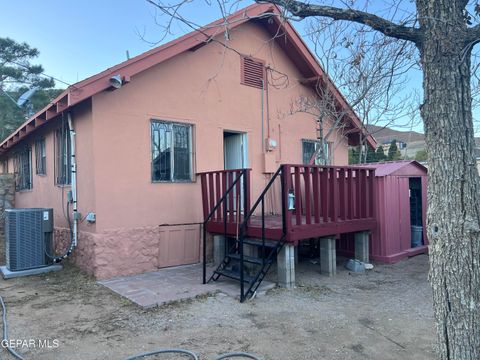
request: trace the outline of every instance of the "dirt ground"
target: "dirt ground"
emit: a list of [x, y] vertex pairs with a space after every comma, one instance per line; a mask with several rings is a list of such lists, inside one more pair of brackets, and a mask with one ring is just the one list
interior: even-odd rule
[[[0, 294], [6, 300], [9, 328], [9, 338], [14, 339], [50, 339], [50, 344], [54, 347], [54, 339], [58, 339], [58, 347], [50, 349], [34, 347], [19, 349], [27, 359], [51, 360], [56, 359], [122, 359], [130, 355], [159, 348], [174, 347], [186, 348], [198, 354], [202, 360], [213, 359], [219, 354], [231, 351], [247, 351], [266, 359], [382, 359], [433, 359], [434, 332], [431, 305], [431, 292], [427, 282], [428, 257], [421, 255], [390, 266], [379, 265], [364, 275], [354, 275], [339, 266], [339, 273], [334, 279], [320, 275], [318, 265], [308, 260], [300, 262], [297, 272], [297, 286], [295, 290], [275, 289], [263, 296], [242, 304], [228, 296], [219, 294], [147, 310], [142, 309], [115, 294], [81, 273], [68, 263], [63, 271], [46, 275], [0, 281]], [[0, 349], [0, 359], [11, 359], [4, 349]], [[185, 357], [163, 357], [157, 359], [185, 359]]]

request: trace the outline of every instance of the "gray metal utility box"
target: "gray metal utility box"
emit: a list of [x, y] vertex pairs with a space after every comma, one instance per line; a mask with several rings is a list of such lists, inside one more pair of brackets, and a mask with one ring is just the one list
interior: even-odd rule
[[23, 209], [9, 209], [5, 210], [5, 235], [6, 257], [6, 266], [9, 271], [18, 271], [38, 268], [50, 265], [53, 262], [47, 254], [53, 254], [53, 230], [54, 226], [53, 219], [53, 209], [49, 208], [27, 208]]

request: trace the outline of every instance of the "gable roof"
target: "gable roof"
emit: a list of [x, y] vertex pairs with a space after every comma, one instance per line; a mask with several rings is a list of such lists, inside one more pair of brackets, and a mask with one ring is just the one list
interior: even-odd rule
[[[226, 21], [222, 18], [200, 29], [116, 65], [70, 86], [65, 90], [49, 104], [31, 117], [0, 144], [0, 155], [5, 152], [39, 127], [56, 118], [63, 112], [98, 93], [111, 88], [110, 78], [115, 75], [120, 75], [124, 82], [129, 82], [131, 77], [186, 51], [197, 48], [209, 43], [214, 37], [224, 32], [222, 26]], [[264, 26], [274, 35], [277, 42], [290, 57], [305, 78], [305, 84], [311, 84], [321, 79], [327, 79], [329, 89], [335, 96], [339, 106], [346, 111], [350, 127], [349, 141], [361, 133], [365, 133], [364, 128], [360, 120], [346, 100], [327, 75], [294, 28], [288, 21], [280, 18], [281, 11], [276, 5], [268, 4], [255, 4], [234, 13], [227, 18], [228, 26], [232, 29], [252, 20], [273, 19], [273, 21], [264, 21]], [[371, 147], [376, 148], [376, 142], [372, 136], [368, 135], [367, 142]], [[280, 28], [284, 34], [278, 33]]]
[[397, 161], [392, 161], [376, 163], [372, 163], [353, 165], [357, 167], [362, 167], [375, 168], [375, 173], [376, 177], [381, 177], [385, 176], [394, 175], [397, 173], [402, 172], [402, 170], [407, 170], [406, 168], [413, 165], [418, 171], [427, 173], [427, 168], [418, 162], [414, 160], [401, 160]]

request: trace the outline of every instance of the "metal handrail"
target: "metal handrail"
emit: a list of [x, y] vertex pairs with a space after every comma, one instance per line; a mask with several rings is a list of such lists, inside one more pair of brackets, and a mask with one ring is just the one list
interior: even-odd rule
[[[282, 164], [274, 174], [248, 213], [249, 214], [244, 214], [244, 218], [239, 230], [240, 270], [240, 285], [241, 289], [240, 300], [242, 303], [245, 299], [244, 282], [244, 258], [243, 253], [244, 237], [245, 231], [248, 225], [248, 222], [254, 212], [260, 203], [262, 203], [262, 217], [261, 215], [262, 223], [262, 267], [265, 266], [265, 258], [264, 254], [265, 250], [265, 218], [264, 199], [266, 194], [282, 171], [284, 167]], [[284, 190], [284, 183], [282, 178], [282, 187], [281, 191], [282, 195], [282, 228], [283, 234], [282, 239], [284, 239], [286, 235], [285, 217]], [[257, 274], [254, 281], [249, 285], [251, 289], [261, 274]]]
[[[213, 215], [227, 198], [229, 194], [234, 188], [241, 178], [245, 176], [245, 175], [249, 169], [244, 168], [239, 175], [232, 183], [225, 192], [224, 194], [210, 212], [205, 219], [203, 223], [203, 284], [206, 284], [206, 230], [206, 226], [208, 222]], [[224, 236], [226, 236], [226, 206], [224, 206], [224, 231], [225, 232]], [[246, 205], [244, 203], [244, 208]]]

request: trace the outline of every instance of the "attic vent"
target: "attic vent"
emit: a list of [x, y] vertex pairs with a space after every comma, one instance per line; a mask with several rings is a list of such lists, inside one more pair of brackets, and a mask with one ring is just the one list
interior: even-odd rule
[[262, 89], [263, 85], [263, 81], [265, 77], [264, 64], [262, 61], [256, 60], [249, 57], [242, 57], [241, 80], [242, 84], [254, 87]]

